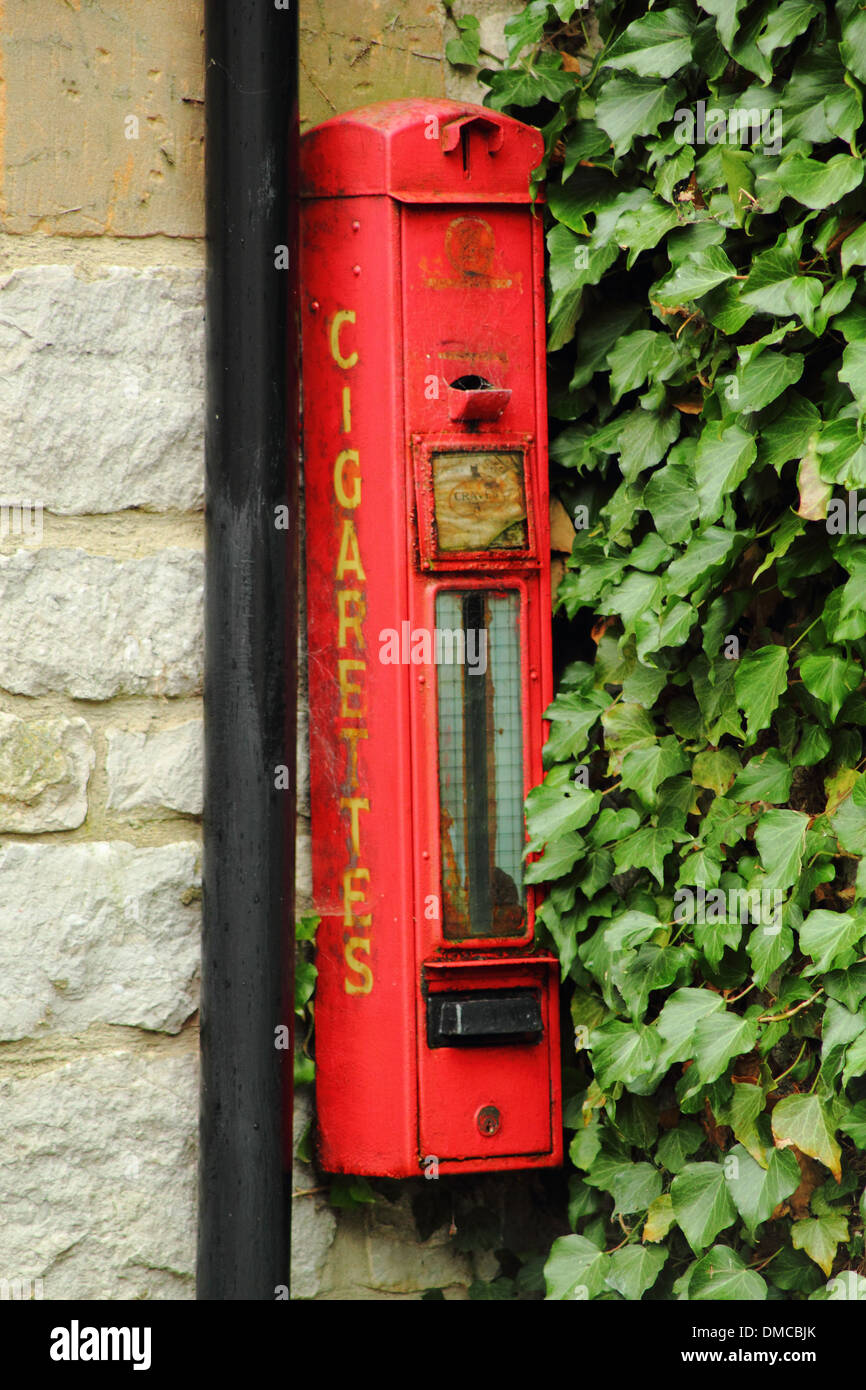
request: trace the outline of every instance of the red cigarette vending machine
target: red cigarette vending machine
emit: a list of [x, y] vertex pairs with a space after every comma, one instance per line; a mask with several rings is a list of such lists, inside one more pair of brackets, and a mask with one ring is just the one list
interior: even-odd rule
[[553, 1166], [562, 1162], [557, 962], [533, 946], [534, 889], [522, 886], [525, 793], [542, 777], [543, 710], [550, 699], [550, 607], [542, 226], [530, 202], [530, 172], [542, 158], [539, 132], [485, 108], [442, 100], [390, 102], [336, 116], [302, 138], [302, 317], [314, 899], [320, 915], [316, 1009], [317, 1104], [320, 1160], [328, 1171], [397, 1176]]

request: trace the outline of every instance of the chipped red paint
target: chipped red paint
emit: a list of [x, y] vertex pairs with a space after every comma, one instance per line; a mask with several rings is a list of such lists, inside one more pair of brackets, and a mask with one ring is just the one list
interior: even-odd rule
[[[317, 1098], [320, 1159], [328, 1171], [397, 1176], [419, 1175], [435, 1157], [440, 1173], [553, 1166], [562, 1159], [557, 962], [533, 945], [534, 890], [518, 908], [513, 880], [496, 867], [503, 895], [490, 920], [508, 936], [479, 938], [464, 907], [466, 939], [443, 933], [443, 886], [460, 878], [439, 796], [437, 666], [380, 662], [380, 633], [435, 629], [437, 592], [505, 591], [518, 597], [524, 792], [540, 779], [544, 710], [551, 697], [543, 253], [541, 223], [530, 204], [529, 179], [543, 152], [538, 132], [502, 115], [458, 102], [392, 102], [335, 117], [302, 139], [302, 307], [314, 901], [320, 914], [316, 1008]], [[438, 993], [504, 998], [503, 990], [534, 1001], [539, 1021], [530, 1041], [428, 1046], [427, 1000]], [[444, 548], [448, 524], [463, 549]], [[442, 454], [453, 471], [434, 478]]]

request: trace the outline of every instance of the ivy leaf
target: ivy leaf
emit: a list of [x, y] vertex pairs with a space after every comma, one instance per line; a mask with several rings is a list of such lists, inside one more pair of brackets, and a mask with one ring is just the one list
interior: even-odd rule
[[622, 767], [622, 785], [635, 791], [647, 806], [653, 807], [657, 804], [659, 784], [687, 768], [687, 760], [678, 740], [673, 736], [667, 736], [651, 747], [632, 750], [624, 755]]
[[543, 853], [538, 859], [528, 864], [524, 872], [524, 883], [534, 884], [557, 880], [570, 872], [577, 860], [585, 851], [585, 842], [579, 834], [568, 833], [554, 838], [547, 844]]
[[305, 1007], [313, 996], [318, 971], [315, 965], [311, 962], [298, 959], [295, 965], [295, 1012], [302, 1016]]
[[635, 20], [615, 41], [602, 58], [603, 66], [626, 70], [644, 77], [668, 78], [691, 61], [691, 37], [692, 27], [687, 16], [680, 10], [671, 8], [661, 12], [653, 11]]
[[[757, 1125], [758, 1117], [763, 1114], [765, 1107], [765, 1096], [760, 1086], [741, 1082], [733, 1082], [730, 1103], [721, 1118], [733, 1128], [734, 1136], [762, 1169], [767, 1167], [767, 1159], [764, 1145]], [[739, 1206], [735, 1193], [734, 1202]]]
[[701, 309], [704, 316], [721, 334], [732, 335], [738, 333], [753, 315], [753, 308], [740, 302], [741, 282], [730, 281], [723, 284], [703, 298]]
[[630, 834], [635, 830], [639, 823], [637, 812], [627, 807], [617, 811], [606, 807], [596, 820], [588, 833], [588, 840], [593, 846], [610, 845]]
[[726, 49], [731, 53], [738, 30], [738, 16], [748, 0], [701, 0], [701, 8], [716, 18], [716, 25], [719, 38]]
[[550, 736], [544, 750], [545, 758], [549, 761], [561, 761], [579, 757], [586, 747], [589, 734], [598, 721], [602, 711], [610, 703], [605, 693], [593, 690], [585, 694], [581, 692], [565, 692], [558, 694], [546, 711], [544, 717], [551, 722]]
[[652, 297], [661, 306], [678, 306], [699, 298], [721, 284], [735, 276], [736, 270], [724, 251], [719, 246], [710, 246], [682, 263], [664, 280], [655, 287]]
[[507, 38], [508, 56], [511, 63], [525, 46], [539, 43], [542, 38], [549, 11], [547, 0], [533, 0], [519, 13], [507, 20], [504, 26], [504, 32]]
[[714, 526], [709, 526], [692, 539], [681, 556], [668, 567], [666, 581], [668, 592], [683, 597], [690, 595], [699, 596], [703, 588], [709, 585], [717, 571], [728, 563], [733, 555], [742, 545], [742, 538], [736, 533]]
[[679, 364], [679, 356], [667, 334], [645, 330], [639, 330], [623, 337], [611, 350], [608, 357], [612, 401], [616, 403], [625, 392], [641, 386], [649, 376], [655, 380], [664, 380], [674, 372]]
[[784, 0], [779, 8], [771, 11], [765, 22], [757, 42], [758, 49], [768, 58], [777, 48], [787, 47], [802, 33], [806, 30], [818, 11], [818, 7], [810, 0]]
[[861, 962], [845, 970], [834, 971], [824, 976], [823, 984], [827, 997], [837, 1000], [853, 1013], [857, 1011], [866, 994], [866, 963]]
[[537, 851], [550, 840], [560, 837], [585, 825], [597, 810], [600, 798], [600, 793], [571, 782], [557, 785], [549, 779], [531, 791], [526, 801], [526, 819], [530, 837], [529, 846], [530, 851]]
[[[692, 781], [698, 786], [712, 790], [721, 795], [731, 788], [732, 784], [737, 785], [743, 776], [739, 757], [733, 749], [725, 747], [699, 753], [694, 758], [691, 771]], [[787, 796], [780, 799], [787, 800]]]
[[[557, 223], [548, 234], [547, 242], [550, 255], [550, 282], [552, 293], [548, 316], [549, 320], [548, 350], [552, 351], [571, 340], [579, 313], [585, 286], [597, 284], [619, 254], [615, 243], [587, 246], [586, 238], [577, 235], [562, 223]], [[619, 422], [614, 422], [615, 429], [619, 429]]]
[[842, 849], [852, 854], [861, 855], [866, 854], [866, 780], [862, 777], [858, 777], [850, 794], [843, 799], [834, 815], [830, 815], [830, 823]]
[[631, 1245], [614, 1252], [610, 1258], [610, 1267], [606, 1280], [607, 1285], [628, 1300], [635, 1301], [640, 1300], [645, 1292], [653, 1286], [668, 1257], [668, 1251], [664, 1248], [649, 1248], [645, 1245]]
[[722, 1164], [703, 1162], [690, 1164], [672, 1181], [671, 1194], [676, 1219], [693, 1251], [698, 1254], [711, 1245], [717, 1234], [732, 1224], [738, 1214], [729, 1192]]
[[739, 707], [745, 711], [747, 722], [747, 744], [754, 742], [757, 733], [768, 727], [772, 716], [787, 685], [788, 649], [779, 645], [770, 645], [753, 652], [746, 652], [738, 663], [735, 676], [735, 688]]
[[749, 201], [752, 197], [754, 180], [750, 152], [742, 150], [735, 150], [726, 145], [722, 145], [719, 150], [721, 167], [736, 220], [738, 225], [744, 224], [748, 211]]
[[804, 359], [801, 354], [765, 351], [739, 367], [736, 377], [738, 392], [735, 403], [737, 413], [752, 413], [764, 408], [775, 400], [790, 386], [799, 380], [803, 372]]
[[866, 1100], [861, 1100], [846, 1110], [838, 1127], [845, 1133], [849, 1135], [858, 1149], [866, 1149]]
[[583, 1235], [567, 1235], [555, 1240], [544, 1268], [547, 1300], [562, 1300], [576, 1298], [592, 1299], [598, 1297], [605, 1288], [605, 1280], [608, 1268], [608, 1256]]
[[652, 873], [661, 888], [664, 882], [664, 859], [670, 852], [678, 836], [674, 830], [660, 827], [643, 826], [619, 842], [614, 851], [614, 866], [618, 874], [636, 868], [645, 868]]
[[809, 441], [821, 424], [821, 416], [814, 404], [798, 393], [792, 391], [784, 398], [783, 409], [775, 419], [762, 428], [758, 452], [758, 461], [761, 466], [771, 466], [778, 472], [788, 460], [803, 457], [809, 445]]
[[831, 1170], [837, 1181], [841, 1182], [841, 1150], [834, 1137], [835, 1128], [826, 1105], [816, 1094], [786, 1096], [777, 1103], [772, 1113], [772, 1129], [775, 1143], [778, 1148], [794, 1146], [807, 1155], [818, 1160]]
[[722, 514], [725, 497], [736, 490], [744, 480], [757, 453], [755, 438], [736, 425], [725, 427], [707, 426], [701, 436], [695, 458], [695, 476], [699, 499], [701, 520], [705, 523], [715, 522]]
[[789, 798], [793, 771], [777, 748], [770, 748], [760, 755], [753, 758], [738, 775], [732, 789], [732, 798], [742, 802], [764, 801], [773, 804], [785, 804]]
[[814, 312], [823, 295], [823, 287], [818, 277], [801, 275], [797, 257], [791, 253], [773, 248], [755, 258], [746, 281], [740, 291], [740, 302], [779, 316], [794, 314], [801, 318], [807, 327], [811, 325]]
[[478, 18], [472, 15], [460, 17], [452, 14], [450, 16], [460, 32], [458, 37], [447, 42], [445, 48], [445, 55], [448, 62], [453, 65], [478, 66], [480, 51], [480, 31]]
[[848, 17], [843, 27], [840, 48], [840, 55], [845, 66], [862, 82], [866, 82], [866, 15], [861, 9], [855, 9]]
[[668, 1192], [656, 1198], [649, 1208], [643, 1230], [642, 1240], [647, 1243], [655, 1243], [664, 1239], [676, 1221], [673, 1210], [672, 1199]]
[[672, 456], [669, 462], [652, 474], [644, 489], [643, 504], [649, 509], [658, 532], [668, 544], [684, 542], [691, 535], [691, 522], [698, 517], [698, 503], [695, 491], [695, 482], [693, 468], [685, 463], [674, 462]]
[[662, 1192], [662, 1175], [651, 1163], [625, 1163], [614, 1177], [612, 1185], [615, 1212], [626, 1214], [645, 1211]]
[[686, 987], [674, 992], [664, 1004], [657, 1021], [658, 1031], [665, 1044], [665, 1056], [671, 1062], [690, 1059], [693, 1054], [693, 1041], [698, 1025], [710, 1015], [723, 1008], [723, 1001], [721, 996], [709, 990]]
[[[831, 1084], [842, 1070], [844, 1063], [846, 1072], [850, 1066], [859, 1067], [865, 1042], [849, 1049], [848, 1045], [856, 1041], [866, 1030], [866, 1018], [849, 1010], [831, 998], [827, 1003], [822, 1022], [822, 1061], [821, 1070], [822, 1078]], [[842, 1083], [847, 1084], [847, 1077]]]
[[595, 120], [610, 137], [617, 157], [628, 152], [637, 136], [655, 133], [662, 121], [671, 117], [684, 93], [684, 89], [680, 82], [660, 83], [652, 78], [630, 76], [615, 77], [607, 81], [596, 104]]
[[857, 913], [839, 912], [818, 909], [809, 913], [799, 930], [800, 948], [812, 958], [819, 974], [829, 970], [837, 958], [858, 942], [866, 933], [866, 919]]
[[[676, 887], [699, 886], [708, 889], [718, 888], [722, 867], [718, 850], [705, 845], [699, 846], [693, 853], [689, 853], [681, 865]], [[700, 949], [705, 950], [704, 944], [696, 936], [695, 940]], [[724, 946], [718, 955], [720, 960]]]
[[509, 106], [528, 107], [536, 106], [542, 98], [558, 104], [575, 86], [574, 74], [562, 71], [560, 54], [548, 55], [541, 53], [537, 57], [531, 70], [519, 68], [485, 69], [478, 75], [492, 88], [486, 103], [495, 110], [502, 110]]
[[838, 379], [848, 384], [855, 401], [861, 400], [866, 390], [866, 343], [857, 341], [848, 343], [843, 353], [841, 366], [838, 372]]
[[[686, 1165], [690, 1157], [704, 1142], [705, 1136], [701, 1128], [689, 1120], [681, 1119], [677, 1125], [662, 1136], [656, 1150], [656, 1161], [674, 1175], [680, 1172]], [[650, 1239], [645, 1234], [643, 1239]]]
[[858, 687], [863, 675], [863, 669], [858, 663], [849, 660], [837, 652], [827, 651], [810, 655], [800, 660], [800, 674], [807, 689], [830, 708], [831, 715], [834, 721], [847, 696]]
[[792, 197], [810, 209], [819, 210], [837, 202], [861, 183], [864, 175], [863, 162], [853, 155], [837, 154], [826, 162], [798, 154], [782, 160], [778, 167], [767, 172], [764, 177], [770, 182], [778, 184], [786, 196]]
[[826, 1215], [815, 1219], [806, 1219], [795, 1222], [791, 1232], [792, 1244], [795, 1250], [804, 1250], [829, 1278], [831, 1274], [837, 1246], [848, 1239], [848, 1223], [841, 1215]]
[[799, 465], [797, 477], [798, 497], [797, 515], [804, 520], [824, 520], [827, 515], [828, 505], [832, 492], [832, 485], [825, 481], [820, 472], [820, 459], [817, 451], [818, 443], [818, 435], [813, 435]]
[[595, 1030], [590, 1036], [593, 1069], [599, 1085], [603, 1088], [620, 1081], [629, 1086], [652, 1071], [658, 1059], [661, 1048], [661, 1041], [657, 1032], [649, 1027], [633, 1026], [614, 1019], [601, 1029]]
[[700, 1020], [695, 1031], [694, 1040], [694, 1060], [702, 1082], [709, 1083], [717, 1079], [727, 1067], [731, 1059], [751, 1051], [757, 1039], [757, 1023], [755, 1018], [744, 1017], [726, 1010], [722, 1012], [715, 1012]]
[[680, 218], [676, 210], [656, 198], [636, 209], [628, 210], [621, 215], [616, 223], [615, 236], [619, 247], [629, 250], [627, 269], [631, 269], [639, 254], [656, 246], [664, 234], [680, 224]]
[[669, 986], [690, 964], [690, 954], [685, 948], [677, 946], [660, 946], [651, 942], [640, 947], [632, 959], [615, 972], [616, 984], [633, 1018], [637, 1020], [645, 1013], [650, 992]]
[[831, 741], [827, 732], [818, 725], [808, 725], [803, 731], [792, 760], [794, 767], [800, 766], [811, 767], [822, 761], [830, 753]]
[[625, 479], [631, 482], [645, 469], [656, 465], [664, 456], [669, 446], [677, 439], [680, 428], [680, 417], [676, 411], [664, 413], [638, 407], [626, 417], [618, 441], [621, 468]]
[[730, 1150], [726, 1160], [726, 1168], [731, 1168], [730, 1159], [737, 1161], [729, 1180], [729, 1192], [752, 1237], [760, 1224], [769, 1219], [777, 1206], [797, 1189], [803, 1179], [794, 1153], [774, 1149], [766, 1167], [761, 1166], [740, 1143]]
[[590, 1124], [581, 1127], [574, 1136], [569, 1148], [569, 1158], [576, 1168], [588, 1171], [601, 1150], [601, 1127], [598, 1119], [594, 1118]]
[[752, 965], [753, 980], [761, 988], [765, 987], [773, 973], [790, 959], [794, 945], [794, 935], [789, 925], [783, 924], [780, 931], [775, 931], [764, 926], [756, 926], [750, 935], [746, 948]]
[[603, 887], [609, 883], [613, 870], [613, 858], [609, 851], [605, 849], [590, 850], [586, 855], [582, 865], [583, 872], [578, 885], [587, 898], [593, 898]]
[[688, 1287], [688, 1301], [761, 1301], [766, 1299], [768, 1292], [766, 1282], [756, 1271], [748, 1269], [739, 1254], [728, 1246], [714, 1246], [692, 1269]]
[[760, 818], [755, 833], [755, 842], [767, 877], [764, 887], [771, 890], [789, 888], [797, 879], [801, 870], [809, 819], [807, 814], [788, 810], [774, 810], [766, 813]]
[[610, 144], [608, 137], [591, 121], [583, 119], [576, 119], [565, 140], [565, 155], [562, 172], [563, 179], [567, 180], [583, 159], [589, 161], [600, 155], [605, 155], [609, 152]]
[[[843, 274], [846, 274], [853, 265], [866, 265], [866, 223], [863, 223], [846, 237], [842, 244], [840, 256]], [[866, 33], [866, 25], [864, 25], [864, 33]]]

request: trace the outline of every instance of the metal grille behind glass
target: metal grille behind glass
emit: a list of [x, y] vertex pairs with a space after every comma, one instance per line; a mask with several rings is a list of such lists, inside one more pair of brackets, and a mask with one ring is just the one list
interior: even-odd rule
[[440, 654], [437, 660], [440, 827], [442, 853], [443, 931], [446, 938], [499, 937], [523, 934], [522, 854], [524, 849], [522, 723], [520, 677], [519, 598], [515, 592], [440, 590], [436, 598], [436, 627], [440, 634]]

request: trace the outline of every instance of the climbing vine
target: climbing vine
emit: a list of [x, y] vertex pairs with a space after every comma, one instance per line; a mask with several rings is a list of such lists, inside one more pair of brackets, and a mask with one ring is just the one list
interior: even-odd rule
[[[680, 0], [664, 5], [534, 0], [507, 24], [508, 58], [481, 71], [489, 103], [543, 129], [549, 274], [549, 344], [552, 482], [578, 528], [557, 599], [570, 646], [551, 708], [544, 781], [528, 797], [529, 882], [547, 885], [540, 918], [569, 990], [574, 1042], [565, 1070], [571, 1175], [567, 1234], [555, 1240], [543, 1270], [548, 1299], [794, 1299], [866, 1296], [863, 1225], [866, 1212], [866, 697], [866, 441], [866, 333], [863, 85], [866, 81], [866, 12], [853, 0]], [[452, 62], [482, 64], [478, 23], [464, 16], [448, 52]]]

